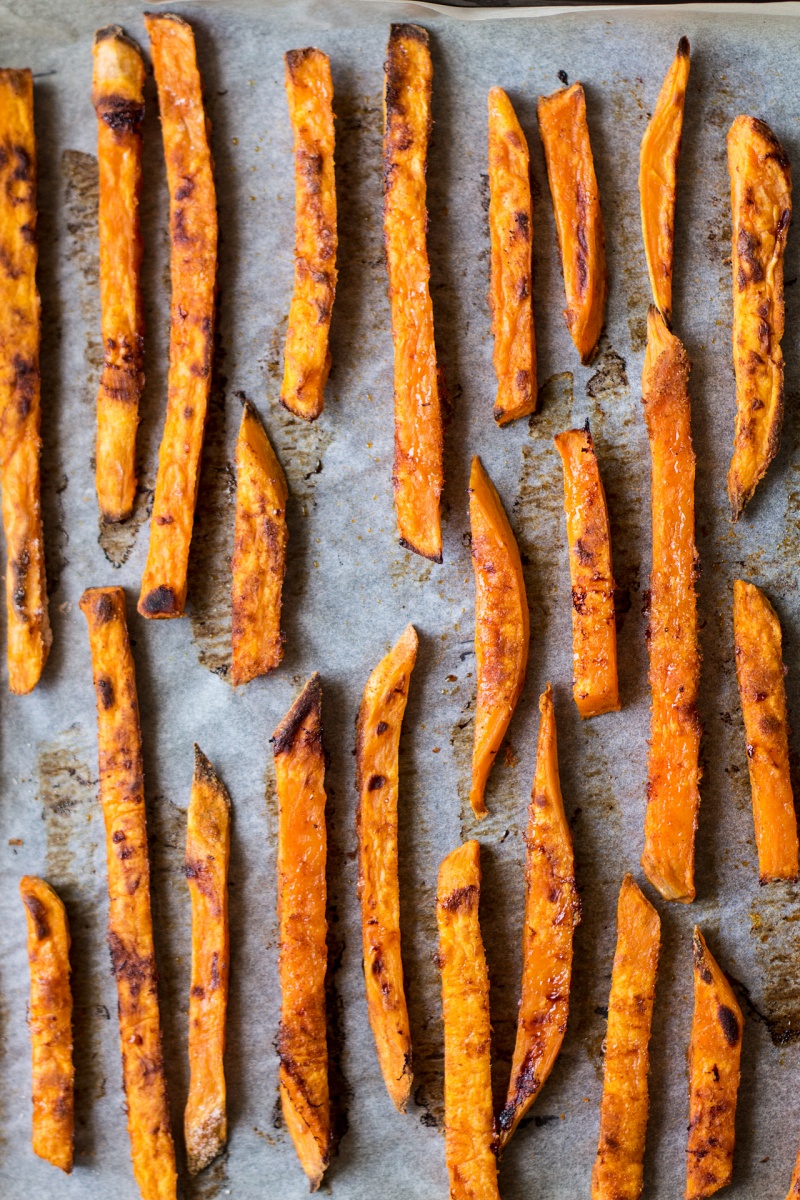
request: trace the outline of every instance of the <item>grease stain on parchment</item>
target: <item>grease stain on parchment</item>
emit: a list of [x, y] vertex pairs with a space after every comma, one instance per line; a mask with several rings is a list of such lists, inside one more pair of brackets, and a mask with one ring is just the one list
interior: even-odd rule
[[[649, 116], [645, 106], [644, 87], [642, 78], [627, 78], [617, 75], [610, 96], [615, 129], [624, 133], [616, 137], [613, 150], [615, 170], [605, 178], [601, 200], [604, 204], [614, 256], [613, 267], [616, 279], [621, 276], [625, 294], [631, 347], [634, 351], [643, 350], [646, 344], [646, 315], [651, 296], [645, 256], [643, 251], [638, 190], [628, 184], [637, 177], [639, 148]], [[657, 98], [648, 98], [653, 105]]]
[[800, 976], [796, 967], [800, 958], [800, 900], [795, 886], [772, 883], [763, 887], [755, 896], [750, 911], [750, 931], [755, 943], [755, 956], [759, 966], [757, 988], [750, 987], [751, 1004], [767, 1028], [774, 1045], [781, 1046], [800, 1040]]
[[91, 847], [86, 844], [93, 818], [97, 782], [88, 766], [76, 752], [73, 745], [77, 728], [68, 730], [39, 751], [37, 766], [38, 799], [42, 807], [42, 817], [45, 823], [47, 878], [57, 888], [77, 880], [91, 869]]
[[82, 390], [84, 401], [93, 403], [104, 356], [100, 327], [98, 215], [99, 197], [99, 175], [97, 157], [77, 150], [67, 149], [62, 154], [61, 164], [65, 182], [66, 229], [70, 240], [70, 258], [81, 274], [80, 307], [87, 328], [85, 357], [89, 371], [86, 385]]
[[229, 1150], [227, 1146], [218, 1157], [196, 1176], [190, 1176], [187, 1171], [183, 1179], [184, 1200], [216, 1200], [221, 1195], [226, 1194], [229, 1182], [228, 1173]]
[[140, 479], [136, 489], [132, 514], [125, 522], [108, 522], [100, 518], [99, 525], [98, 543], [107, 561], [115, 568], [119, 568], [126, 563], [134, 547], [139, 529], [145, 522], [149, 521], [152, 511], [155, 490], [154, 481], [148, 486]]

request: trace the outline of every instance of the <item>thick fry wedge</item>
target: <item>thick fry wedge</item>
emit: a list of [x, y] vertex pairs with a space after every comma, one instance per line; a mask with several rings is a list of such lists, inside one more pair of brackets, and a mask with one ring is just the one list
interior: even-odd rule
[[387, 52], [384, 103], [384, 234], [389, 284], [394, 352], [395, 456], [393, 478], [400, 544], [432, 561], [443, 561], [439, 503], [443, 485], [443, 423], [438, 380], [426, 237], [427, 221], [425, 176], [431, 117], [432, 66], [427, 31], [415, 25], [392, 25]]
[[95, 36], [92, 98], [98, 121], [100, 283], [104, 361], [97, 401], [96, 486], [101, 516], [112, 523], [126, 520], [133, 508], [136, 486], [135, 452], [140, 399], [144, 386], [144, 318], [140, 284], [142, 249], [139, 208], [142, 174], [142, 133], [145, 70], [139, 46], [114, 24], [98, 31]]
[[789, 764], [788, 729], [781, 628], [778, 617], [766, 596], [754, 585], [738, 580], [734, 584], [734, 630], [737, 676], [746, 736], [760, 883], [781, 879], [797, 880], [798, 875], [798, 834]]
[[295, 415], [311, 422], [323, 412], [325, 386], [330, 368], [329, 332], [336, 287], [337, 209], [334, 170], [334, 140], [333, 89], [329, 57], [315, 48], [290, 51], [284, 56], [286, 90], [294, 137], [296, 196], [296, 232], [294, 292], [289, 312], [281, 403]]
[[149, 867], [141, 739], [134, 665], [126, 626], [125, 595], [120, 587], [91, 588], [84, 592], [79, 605], [87, 618], [97, 705], [100, 797], [105, 822], [109, 901], [108, 941], [118, 992], [118, 1009], [124, 1086], [134, 1174], [143, 1200], [174, 1200], [176, 1193], [175, 1155], [170, 1123], [162, 1050], [150, 897]]
[[736, 414], [734, 448], [728, 476], [728, 490], [732, 519], [738, 520], [778, 450], [783, 418], [784, 396], [784, 363], [781, 342], [784, 331], [784, 254], [792, 210], [790, 162], [781, 144], [764, 121], [741, 115], [732, 124], [727, 141], [732, 206], [733, 350], [736, 385]]
[[648, 315], [648, 340], [643, 375], [643, 404], [651, 452], [652, 544], [649, 643], [652, 704], [648, 769], [648, 800], [645, 824], [645, 847], [641, 862], [646, 875], [664, 898], [689, 902], [694, 899], [694, 841], [699, 803], [699, 753], [701, 730], [697, 708], [700, 667], [695, 583], [696, 563], [694, 502], [695, 456], [692, 448], [688, 378], [690, 365], [682, 344], [668, 329], [662, 315], [652, 306]]
[[600, 476], [593, 440], [587, 424], [587, 428], [565, 431], [553, 439], [563, 463], [566, 514], [572, 593], [573, 661], [573, 695], [581, 717], [587, 718], [620, 709], [617, 670], [616, 629], [609, 521], [605, 494]]
[[586, 117], [585, 95], [581, 83], [576, 83], [538, 101], [538, 112], [540, 133], [545, 155], [561, 256], [567, 304], [564, 317], [582, 363], [589, 363], [594, 355], [604, 322], [608, 285], [603, 221]]
[[281, 1023], [278, 1039], [280, 1062], [280, 1092], [283, 1115], [312, 1192], [318, 1188], [328, 1163], [330, 1150], [330, 1125], [325, 988], [327, 959], [325, 791], [321, 717], [321, 683], [315, 673], [272, 736], [279, 809], [278, 858], [278, 909], [280, 936]]
[[694, 983], [694, 1010], [689, 1055], [690, 1101], [685, 1200], [702, 1200], [731, 1182], [735, 1134], [735, 1116], [740, 1074], [740, 1058], [744, 1022], [740, 1007], [729, 983], [709, 951], [699, 929], [695, 927], [693, 939]]
[[656, 105], [641, 142], [639, 185], [643, 239], [648, 270], [654, 303], [668, 321], [671, 317], [677, 169], [682, 135], [685, 97], [690, 67], [690, 46], [687, 37], [681, 37], [676, 54], [664, 80]]
[[205, 115], [193, 31], [183, 19], [171, 14], [145, 14], [157, 87], [170, 198], [171, 280], [171, 326], [167, 410], [160, 451], [148, 551], [138, 608], [142, 617], [173, 618], [183, 615], [187, 586], [187, 569], [200, 469], [200, 461], [212, 371], [217, 255], [217, 213], [207, 119]]
[[438, 877], [437, 912], [444, 1026], [445, 1096], [445, 1141], [451, 1200], [498, 1200], [497, 1163], [493, 1148], [493, 1115], [491, 1077], [491, 1036], [488, 975], [479, 921], [480, 873], [480, 847], [478, 841], [468, 841], [449, 854], [441, 864]]
[[559, 1053], [567, 1023], [571, 977], [574, 929], [580, 921], [580, 902], [575, 883], [572, 839], [564, 810], [559, 779], [555, 714], [550, 683], [539, 700], [540, 718], [535, 777], [528, 814], [525, 913], [523, 931], [523, 966], [516, 1041], [506, 1102], [498, 1118], [498, 1147], [503, 1148], [539, 1093]]
[[648, 1079], [650, 1037], [660, 943], [660, 921], [658, 913], [643, 895], [630, 874], [622, 882], [617, 911], [617, 941], [609, 1000], [598, 1150], [592, 1174], [592, 1200], [638, 1200], [643, 1187], [643, 1162], [649, 1106]]
[[33, 119], [33, 82], [29, 70], [0, 70], [0, 480], [2, 484], [2, 511], [7, 553], [6, 581], [9, 687], [12, 693], [26, 694], [36, 686], [47, 658], [52, 639], [48, 613], [40, 493], [40, 303], [35, 279], [37, 260], [36, 146]]
[[232, 657], [231, 682], [237, 686], [275, 669], [281, 661], [283, 649], [280, 621], [288, 535], [286, 516], [288, 492], [285, 476], [254, 407], [245, 400], [236, 450], [237, 482], [234, 551], [232, 562]]
[[46, 881], [25, 875], [20, 882], [20, 894], [26, 910], [27, 924], [27, 946], [30, 971], [30, 999], [28, 1017], [32, 1051], [33, 1149], [35, 1154], [69, 1174], [73, 1163], [74, 1100], [74, 1069], [72, 1057], [72, 997], [70, 985], [70, 937], [66, 912], [62, 901]]
[[397, 643], [372, 672], [365, 689], [356, 724], [356, 783], [359, 799], [357, 818], [359, 857], [358, 894], [361, 906], [364, 971], [368, 1011], [381, 1070], [389, 1095], [399, 1112], [405, 1112], [413, 1078], [411, 1038], [404, 986], [401, 947], [398, 861], [398, 839], [399, 739], [418, 642], [414, 627], [409, 625]]
[[536, 356], [532, 296], [532, 252], [533, 220], [528, 145], [510, 100], [503, 88], [495, 87], [489, 91], [489, 159], [491, 263], [490, 301], [494, 342], [493, 361], [498, 383], [494, 409], [495, 419], [500, 426], [537, 410]]
[[228, 885], [227, 880], [230, 845], [230, 800], [226, 789], [202, 751], [195, 745], [192, 790], [188, 812], [185, 869], [192, 905], [192, 959], [189, 1016], [188, 1052], [190, 1069], [190, 1087], [183, 1121], [189, 1173], [194, 1175], [210, 1163], [224, 1147], [227, 1137], [226, 1090], [223, 1060], [224, 1052], [229, 973]]

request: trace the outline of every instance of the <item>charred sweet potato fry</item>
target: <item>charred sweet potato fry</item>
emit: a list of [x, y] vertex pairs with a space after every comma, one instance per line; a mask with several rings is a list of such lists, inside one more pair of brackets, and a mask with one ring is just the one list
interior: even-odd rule
[[7, 554], [6, 581], [9, 688], [15, 694], [26, 694], [36, 686], [47, 658], [52, 639], [48, 613], [40, 493], [40, 302], [35, 280], [37, 261], [36, 147], [33, 120], [33, 85], [30, 70], [0, 70], [0, 481], [2, 485], [2, 512]]
[[642, 868], [664, 898], [690, 902], [694, 897], [694, 841], [699, 803], [699, 752], [701, 731], [697, 707], [700, 667], [695, 581], [696, 565], [694, 498], [695, 458], [691, 438], [691, 419], [688, 387], [689, 361], [679, 340], [669, 331], [663, 316], [651, 305], [648, 317], [648, 338], [643, 375], [643, 403], [651, 454], [652, 561], [650, 583], [650, 619], [648, 635], [652, 702], [648, 767], [648, 798]]
[[585, 95], [581, 83], [576, 83], [538, 101], [538, 112], [540, 134], [544, 150], [560, 248], [567, 304], [564, 317], [582, 363], [589, 363], [594, 355], [604, 322], [608, 286], [603, 221], [586, 117]]
[[333, 89], [329, 57], [315, 48], [290, 51], [284, 57], [287, 98], [294, 137], [296, 196], [296, 232], [294, 292], [289, 312], [281, 402], [293, 414], [311, 422], [323, 412], [325, 386], [330, 367], [329, 332], [336, 287], [337, 209], [334, 170], [334, 140]]
[[734, 584], [734, 630], [737, 677], [745, 728], [760, 879], [761, 884], [778, 879], [796, 880], [798, 876], [798, 834], [789, 764], [788, 729], [781, 628], [778, 617], [765, 595], [754, 585], [738, 580]]
[[644, 896], [631, 876], [626, 874], [622, 884], [617, 908], [617, 941], [609, 1000], [598, 1150], [592, 1174], [592, 1200], [638, 1200], [643, 1186], [643, 1162], [649, 1106], [648, 1080], [650, 1039], [660, 941], [660, 920], [657, 912]]
[[98, 121], [99, 227], [101, 318], [104, 361], [97, 401], [96, 486], [101, 516], [107, 521], [119, 523], [131, 515], [136, 487], [135, 451], [140, 399], [144, 385], [144, 318], [139, 276], [142, 254], [139, 208], [142, 174], [142, 133], [145, 70], [139, 46], [114, 24], [98, 31], [95, 36], [92, 98]]
[[123, 1077], [134, 1174], [143, 1200], [174, 1200], [176, 1193], [176, 1169], [164, 1070], [150, 900], [149, 866], [141, 739], [134, 664], [127, 632], [124, 591], [117, 587], [86, 589], [79, 604], [87, 619], [97, 705], [100, 797], [105, 822], [109, 900], [108, 941], [117, 988]]
[[439, 935], [438, 961], [441, 970], [444, 1037], [445, 1141], [451, 1200], [498, 1200], [497, 1163], [493, 1148], [493, 1115], [491, 1077], [491, 1036], [488, 975], [479, 921], [480, 880], [480, 844], [473, 840], [458, 847], [443, 860], [438, 875], [437, 916]]
[[495, 87], [489, 91], [489, 160], [491, 263], [490, 301], [494, 342], [493, 358], [498, 387], [494, 408], [495, 419], [500, 426], [537, 410], [536, 356], [532, 296], [532, 252], [533, 220], [528, 145], [510, 100], [503, 88]]
[[569, 430], [556, 436], [555, 444], [563, 463], [566, 514], [572, 594], [573, 660], [573, 695], [581, 717], [586, 718], [620, 709], [617, 669], [616, 629], [610, 535], [607, 505], [589, 425], [584, 429]]
[[443, 423], [438, 380], [427, 250], [426, 167], [431, 118], [432, 67], [427, 31], [415, 25], [391, 25], [386, 64], [384, 104], [384, 230], [394, 350], [395, 456], [393, 478], [400, 544], [437, 563], [443, 560], [439, 505], [443, 484]]
[[318, 1188], [328, 1163], [330, 1150], [330, 1123], [325, 988], [327, 959], [325, 791], [321, 717], [321, 683], [315, 673], [272, 736], [279, 810], [278, 851], [278, 911], [280, 934], [281, 1021], [278, 1041], [280, 1064], [280, 1092], [283, 1115], [312, 1191]]
[[685, 1200], [703, 1200], [731, 1182], [735, 1134], [735, 1115], [740, 1075], [740, 1058], [744, 1022], [741, 1010], [729, 982], [710, 953], [699, 929], [695, 927], [693, 939], [694, 981], [694, 1010], [689, 1055], [690, 1105]]
[[418, 642], [414, 627], [409, 625], [394, 647], [375, 668], [367, 683], [357, 717], [356, 764], [356, 784], [359, 798], [357, 821], [359, 856], [358, 892], [362, 917], [363, 959], [368, 1011], [382, 1074], [391, 1098], [400, 1113], [405, 1111], [412, 1082], [412, 1048], [402, 968], [398, 865], [398, 839], [399, 739]]
[[30, 971], [30, 999], [28, 1017], [32, 1051], [33, 1152], [67, 1173], [71, 1173], [73, 1162], [74, 1101], [74, 1070], [72, 1056], [72, 1001], [69, 957], [70, 937], [65, 907], [55, 891], [43, 879], [25, 875], [20, 882], [20, 894], [26, 910], [27, 924], [27, 946]]
[[540, 719], [535, 776], [528, 816], [522, 982], [515, 1049], [506, 1101], [498, 1119], [498, 1146], [503, 1148], [541, 1090], [558, 1055], [566, 1029], [570, 993], [574, 929], [580, 921], [580, 901], [576, 890], [572, 839], [564, 810], [559, 778], [556, 727], [552, 690], [549, 683], [539, 702]]
[[736, 413], [734, 449], [728, 476], [728, 490], [732, 519], [738, 520], [778, 450], [783, 418], [784, 396], [784, 362], [781, 343], [784, 331], [784, 255], [792, 209], [790, 162], [781, 144], [763, 120], [741, 115], [732, 124], [727, 141], [732, 206], [733, 350], [736, 385]]
[[232, 657], [231, 680], [234, 685], [242, 684], [277, 667], [283, 655], [283, 640], [280, 627], [282, 596], [288, 538], [286, 515], [288, 490], [284, 473], [255, 410], [249, 401], [245, 401], [236, 450], [237, 482], [234, 550], [232, 562]]
[[169, 618], [183, 615], [187, 586], [187, 568], [197, 494], [204, 429], [211, 381], [217, 257], [217, 209], [210, 148], [192, 28], [179, 16], [145, 14], [159, 101], [170, 201], [171, 326], [167, 408], [161, 445], [150, 531], [150, 541], [138, 608], [142, 617]]

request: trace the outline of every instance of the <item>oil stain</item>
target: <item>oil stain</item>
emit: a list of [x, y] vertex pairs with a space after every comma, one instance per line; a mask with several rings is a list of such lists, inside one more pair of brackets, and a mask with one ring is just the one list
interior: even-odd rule
[[226, 1190], [229, 1182], [228, 1177], [228, 1162], [229, 1152], [226, 1148], [207, 1168], [194, 1177], [187, 1174], [184, 1177], [184, 1194], [185, 1200], [214, 1200]]
[[[646, 342], [646, 312], [651, 293], [643, 250], [637, 188], [628, 187], [627, 181], [636, 177], [638, 166], [638, 149], [649, 116], [644, 105], [643, 82], [640, 78], [630, 79], [617, 76], [611, 95], [611, 104], [615, 127], [626, 133], [615, 141], [614, 158], [619, 168], [604, 180], [603, 197], [607, 204], [606, 213], [613, 213], [614, 268], [621, 274], [625, 292], [631, 348], [636, 352], [644, 349]], [[623, 187], [619, 181], [626, 181]]]
[[82, 276], [80, 304], [87, 330], [85, 356], [89, 371], [89, 377], [83, 391], [84, 399], [92, 404], [104, 358], [102, 340], [100, 335], [99, 275], [98, 223], [99, 185], [98, 163], [95, 156], [67, 148], [61, 156], [62, 172], [66, 182], [65, 198], [67, 231], [70, 241], [70, 257]]
[[42, 806], [42, 817], [45, 823], [47, 875], [56, 888], [76, 879], [75, 868], [83, 875], [90, 868], [91, 856], [86, 853], [83, 839], [94, 815], [96, 782], [86, 763], [81, 760], [70, 744], [75, 735], [69, 730], [39, 752], [37, 765], [38, 787], [38, 799]]
[[755, 940], [755, 953], [760, 969], [758, 973], [758, 990], [751, 988], [751, 1003], [766, 1026], [774, 1045], [781, 1046], [800, 1040], [800, 978], [797, 971], [797, 963], [800, 958], [800, 898], [792, 885], [769, 884], [756, 895], [750, 910], [751, 935]]
[[119, 568], [126, 563], [134, 547], [139, 529], [151, 517], [154, 495], [154, 480], [149, 486], [140, 479], [135, 494], [133, 512], [125, 522], [107, 522], [100, 518], [99, 525], [98, 543], [104, 554], [107, 561], [115, 568]]

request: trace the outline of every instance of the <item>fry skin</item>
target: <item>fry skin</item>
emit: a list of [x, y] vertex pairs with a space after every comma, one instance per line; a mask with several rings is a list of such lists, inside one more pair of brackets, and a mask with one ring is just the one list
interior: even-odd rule
[[356, 784], [359, 800], [356, 820], [359, 852], [358, 894], [361, 907], [364, 969], [368, 1011], [381, 1070], [389, 1095], [399, 1112], [405, 1112], [413, 1078], [411, 1038], [404, 987], [401, 948], [398, 860], [399, 737], [407, 701], [409, 681], [415, 662], [419, 639], [411, 624], [372, 673], [365, 688], [356, 723]]
[[436, 562], [443, 561], [439, 503], [443, 485], [443, 419], [439, 392], [426, 237], [427, 221], [425, 173], [431, 120], [432, 67], [427, 32], [417, 25], [391, 25], [386, 64], [384, 102], [384, 231], [394, 351], [395, 454], [393, 479], [400, 545]]
[[217, 261], [217, 210], [210, 149], [192, 27], [178, 16], [145, 14], [159, 99], [170, 202], [171, 327], [167, 409], [160, 450], [148, 553], [137, 611], [148, 618], [171, 618], [183, 615], [187, 588], [187, 569], [199, 478], [201, 452], [211, 380]]
[[648, 339], [642, 382], [643, 404], [651, 453], [652, 562], [650, 584], [650, 618], [648, 634], [652, 702], [648, 767], [648, 801], [645, 822], [645, 845], [641, 864], [648, 878], [664, 898], [689, 902], [694, 899], [694, 841], [699, 803], [701, 729], [697, 708], [700, 667], [695, 583], [697, 562], [694, 505], [695, 457], [692, 447], [690, 401], [688, 391], [689, 362], [682, 344], [671, 334], [662, 315], [651, 305], [648, 316]]
[[104, 361], [97, 401], [96, 486], [101, 516], [107, 522], [125, 521], [133, 510], [136, 487], [135, 453], [140, 401], [144, 386], [144, 316], [140, 285], [142, 246], [138, 205], [141, 191], [145, 69], [139, 46], [114, 24], [95, 33], [92, 99], [98, 120], [99, 232], [101, 319]]
[[79, 604], [87, 619], [97, 705], [100, 799], [105, 823], [109, 901], [108, 943], [118, 992], [118, 1008], [123, 1075], [133, 1170], [143, 1200], [175, 1200], [177, 1179], [164, 1070], [150, 900], [149, 867], [141, 740], [135, 673], [126, 624], [124, 591], [117, 587], [86, 589]]
[[69, 1174], [73, 1166], [74, 1080], [72, 1025], [72, 997], [70, 985], [70, 936], [66, 912], [62, 901], [44, 880], [25, 875], [20, 882], [20, 894], [26, 910], [27, 926], [27, 947], [30, 970], [30, 999], [28, 1016], [32, 1053], [33, 1149], [35, 1154]]
[[603, 221], [586, 117], [585, 95], [581, 83], [577, 83], [538, 100], [538, 112], [540, 134], [544, 150], [561, 256], [567, 305], [563, 315], [582, 363], [587, 365], [594, 356], [604, 322], [608, 285]]

